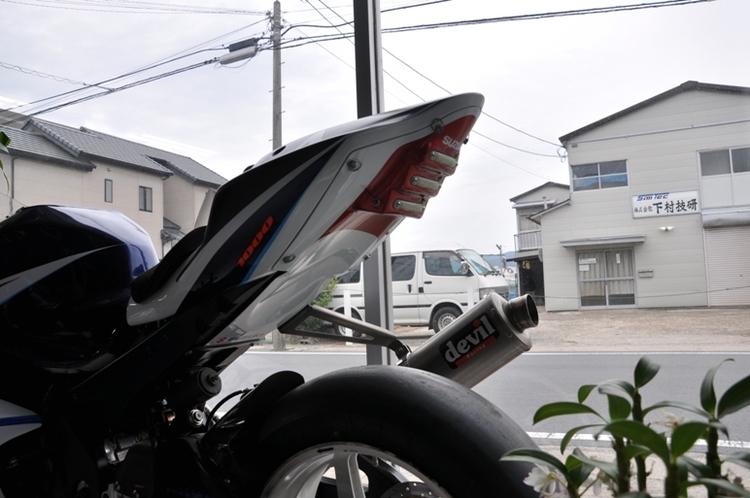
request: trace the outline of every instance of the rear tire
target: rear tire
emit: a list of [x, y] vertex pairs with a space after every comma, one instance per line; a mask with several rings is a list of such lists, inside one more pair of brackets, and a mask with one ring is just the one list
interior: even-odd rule
[[440, 331], [451, 323], [462, 314], [460, 309], [453, 305], [443, 305], [436, 310], [433, 314], [430, 326], [436, 334]]
[[431, 496], [449, 498], [472, 498], [496, 496], [538, 497], [532, 488], [521, 483], [530, 470], [530, 464], [498, 461], [504, 453], [515, 447], [536, 447], [524, 431], [493, 405], [475, 393], [449, 380], [430, 373], [408, 368], [373, 366], [339, 371], [316, 379], [294, 390], [279, 401], [260, 430], [256, 462], [268, 478], [260, 496], [264, 498], [280, 498], [361, 496], [372, 498]]

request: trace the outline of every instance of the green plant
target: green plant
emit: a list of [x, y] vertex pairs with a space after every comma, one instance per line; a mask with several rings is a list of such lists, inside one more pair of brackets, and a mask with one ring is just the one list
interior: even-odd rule
[[[700, 387], [700, 407], [676, 401], [663, 401], [647, 407], [642, 406], [641, 390], [658, 374], [660, 366], [647, 357], [642, 357], [635, 368], [633, 383], [621, 380], [610, 380], [594, 385], [584, 385], [578, 389], [578, 402], [559, 402], [547, 404], [539, 408], [534, 416], [534, 423], [556, 416], [579, 414], [591, 415], [597, 419], [595, 423], [574, 427], [565, 434], [560, 444], [560, 452], [564, 453], [575, 435], [586, 429], [593, 429], [595, 439], [606, 433], [610, 435], [616, 460], [609, 462], [588, 458], [580, 448], [575, 448], [564, 462], [553, 455], [534, 448], [512, 450], [504, 455], [500, 460], [532, 462], [538, 465], [524, 482], [534, 487], [542, 496], [578, 498], [590, 489], [606, 485], [611, 489], [613, 496], [649, 497], [646, 488], [648, 474], [645, 463], [647, 457], [653, 456], [662, 461], [666, 469], [663, 494], [667, 498], [687, 497], [687, 488], [704, 485], [710, 498], [718, 497], [721, 493], [731, 496], [750, 497], [750, 492], [739, 482], [733, 482], [722, 472], [722, 465], [728, 461], [750, 469], [750, 451], [740, 451], [721, 456], [718, 452], [719, 433], [728, 434], [723, 418], [750, 405], [750, 375], [733, 384], [717, 401], [713, 378], [723, 361], [708, 371]], [[643, 419], [652, 411], [665, 408], [680, 409], [699, 416], [700, 420], [683, 421], [670, 413], [662, 424], [668, 429], [659, 433], [653, 427], [657, 422], [649, 423]], [[603, 415], [584, 403], [594, 390], [607, 397], [608, 415]], [[688, 453], [699, 439], [705, 439], [707, 448], [704, 463], [690, 457]], [[635, 467], [637, 490], [631, 490], [632, 467]]]
[[[316, 297], [311, 303], [327, 309], [328, 304], [332, 301], [332, 292], [334, 288], [338, 283], [338, 279], [333, 279]], [[320, 331], [327, 326], [327, 322], [315, 317], [307, 317], [300, 325], [300, 329], [308, 331]]]

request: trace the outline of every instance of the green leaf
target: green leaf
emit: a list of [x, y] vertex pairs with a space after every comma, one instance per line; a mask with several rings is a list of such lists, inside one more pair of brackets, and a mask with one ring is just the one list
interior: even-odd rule
[[731, 386], [724, 394], [719, 401], [717, 409], [717, 417], [721, 418], [726, 415], [733, 413], [749, 405], [750, 405], [750, 375]]
[[603, 419], [596, 411], [586, 405], [573, 402], [557, 402], [544, 405], [538, 409], [534, 416], [533, 421], [534, 424], [551, 417], [576, 414], [592, 414]]
[[565, 464], [555, 457], [541, 450], [530, 448], [521, 448], [512, 450], [504, 454], [500, 459], [500, 461], [521, 461], [552, 466], [563, 474], [567, 478], [568, 470]]
[[647, 493], [640, 491], [630, 491], [630, 492], [619, 494], [618, 493], [617, 498], [652, 498], [650, 497], [652, 496]]
[[733, 453], [725, 455], [723, 459], [724, 461], [733, 463], [750, 469], [750, 452], [733, 452]]
[[715, 475], [711, 469], [704, 463], [686, 456], [682, 455], [678, 460], [680, 462], [685, 463], [690, 473], [697, 478], [711, 478]]
[[706, 422], [685, 422], [676, 427], [672, 433], [671, 439], [672, 457], [676, 458], [688, 452], [699, 438], [704, 435], [709, 426]]
[[631, 411], [631, 406], [628, 400], [618, 395], [613, 395], [609, 394], [611, 395], [607, 395], [609, 403], [609, 408], [610, 418], [613, 420], [626, 419], [630, 415]]
[[716, 372], [723, 363], [727, 361], [735, 361], [731, 359], [725, 359], [707, 372], [702, 382], [700, 393], [701, 407], [713, 415], [716, 413], [716, 397], [713, 382]]
[[591, 424], [587, 425], [579, 426], [569, 430], [562, 439], [560, 447], [560, 452], [564, 453], [569, 443], [576, 434], [580, 431], [588, 428], [595, 427], [603, 427], [605, 424]]
[[586, 480], [594, 469], [595, 467], [591, 464], [582, 462], [577, 456], [585, 456], [579, 448], [575, 448], [573, 451], [573, 455], [568, 456], [566, 460], [566, 466], [568, 469], [568, 483], [573, 485], [574, 488], [578, 489]]
[[635, 393], [635, 387], [628, 382], [620, 380], [614, 379], [612, 380], [608, 380], [603, 382], [598, 385], [598, 390], [600, 394], [607, 394], [622, 395], [621, 390], [628, 394], [632, 398]]
[[629, 420], [616, 420], [606, 425], [606, 430], [615, 436], [626, 438], [639, 445], [645, 446], [667, 464], [671, 461], [668, 447], [665, 438], [660, 434], [640, 422]]
[[652, 453], [649, 449], [643, 446], [633, 444], [629, 444], [620, 450], [622, 454], [626, 460], [630, 460], [637, 456], [647, 456]]
[[697, 485], [711, 486], [723, 489], [732, 493], [737, 496], [750, 498], [750, 492], [742, 487], [723, 479], [719, 479], [701, 478], [691, 482], [686, 483], [686, 487], [691, 487]]
[[3, 152], [7, 152], [7, 147], [10, 143], [11, 141], [9, 137], [4, 132], [0, 131], [0, 148]]
[[617, 481], [619, 475], [617, 469], [617, 465], [612, 462], [601, 461], [592, 459], [579, 452], [573, 454], [568, 457], [568, 461], [575, 459], [579, 460], [582, 464], [586, 464], [591, 465], [599, 469], [611, 478], [616, 481]]
[[648, 357], [646, 356], [641, 358], [636, 366], [634, 373], [634, 379], [635, 387], [638, 389], [644, 386], [653, 379], [660, 369], [660, 365], [655, 362]]
[[583, 403], [587, 398], [593, 389], [596, 388], [596, 385], [584, 385], [579, 388], [578, 393], [578, 401], [579, 403]]
[[663, 401], [646, 408], [642, 411], [644, 416], [648, 413], [656, 409], [665, 408], [675, 408], [691, 412], [699, 415], [709, 420], [714, 418], [712, 414], [700, 408], [686, 403], [673, 401]]

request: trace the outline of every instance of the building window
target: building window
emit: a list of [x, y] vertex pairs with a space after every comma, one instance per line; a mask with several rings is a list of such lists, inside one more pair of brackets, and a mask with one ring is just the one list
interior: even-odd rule
[[725, 175], [750, 172], [750, 147], [743, 147], [745, 148], [728, 149], [700, 152], [701, 176], [708, 176]]
[[104, 182], [104, 201], [107, 203], [112, 203], [113, 201], [113, 180], [109, 179], [105, 179]]
[[152, 197], [152, 188], [148, 187], [139, 186], [139, 210], [149, 212], [153, 212]]
[[627, 166], [625, 160], [613, 161], [571, 166], [573, 191], [593, 190], [610, 188], [628, 186]]

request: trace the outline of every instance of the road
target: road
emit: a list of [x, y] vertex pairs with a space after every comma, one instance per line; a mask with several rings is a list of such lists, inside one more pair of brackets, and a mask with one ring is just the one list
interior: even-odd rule
[[[475, 387], [474, 390], [498, 406], [525, 429], [539, 438], [554, 439], [574, 426], [595, 422], [590, 418], [568, 416], [548, 420], [536, 425], [532, 424], [534, 411], [543, 404], [558, 401], [575, 401], [578, 388], [585, 384], [593, 384], [610, 379], [620, 379], [632, 382], [634, 367], [643, 353], [526, 353]], [[750, 352], [735, 353], [648, 353], [651, 359], [661, 365], [661, 369], [652, 382], [643, 389], [644, 406], [663, 400], [681, 401], [699, 406], [699, 391], [702, 380], [708, 370], [726, 358], [735, 359], [722, 365], [715, 376], [715, 389], [719, 397], [732, 384], [750, 373]], [[257, 383], [272, 373], [282, 370], [293, 370], [302, 374], [307, 380], [331, 371], [365, 364], [364, 353], [278, 352], [248, 352], [221, 375], [224, 385], [223, 394]], [[745, 449], [750, 449], [750, 408], [728, 416], [724, 420], [729, 429], [730, 440]], [[606, 414], [606, 404], [602, 396], [591, 394], [591, 406]], [[664, 417], [663, 413], [655, 412], [656, 419]], [[676, 411], [677, 416], [687, 415]]]

